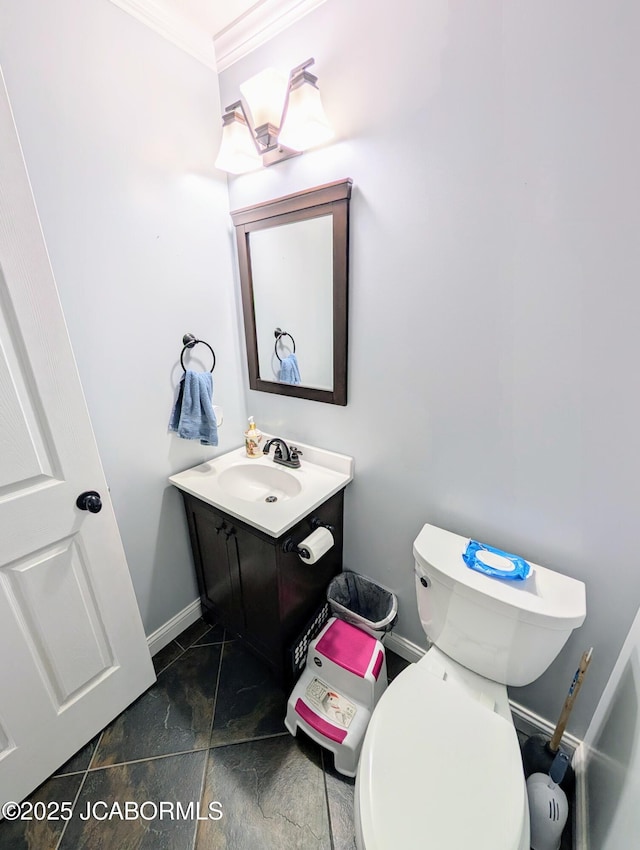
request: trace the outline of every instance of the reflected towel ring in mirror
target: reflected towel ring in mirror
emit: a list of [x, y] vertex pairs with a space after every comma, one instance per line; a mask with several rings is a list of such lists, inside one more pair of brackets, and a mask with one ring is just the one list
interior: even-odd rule
[[183, 359], [185, 351], [192, 348], [199, 343], [203, 344], [209, 348], [213, 358], [213, 363], [210, 372], [213, 372], [216, 364], [216, 359], [215, 352], [209, 344], [203, 340], [198, 339], [192, 334], [188, 333], [183, 336], [183, 348], [180, 357], [180, 362], [184, 372], [186, 372], [186, 368]]
[[279, 328], [275, 328], [274, 334], [276, 341], [274, 347], [274, 351], [276, 356], [281, 363], [282, 359], [278, 354], [277, 348], [280, 341], [281, 337], [286, 336], [290, 338], [293, 345], [293, 352], [295, 355], [296, 349], [296, 344], [294, 339], [290, 333], [283, 331]]

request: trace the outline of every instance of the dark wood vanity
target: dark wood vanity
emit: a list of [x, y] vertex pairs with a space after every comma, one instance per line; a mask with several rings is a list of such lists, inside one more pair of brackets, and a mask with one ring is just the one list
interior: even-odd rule
[[[327, 584], [342, 568], [344, 490], [341, 490], [306, 516], [279, 538], [272, 537], [186, 492], [182, 492], [185, 506], [204, 619], [211, 624], [218, 623], [243, 640], [252, 651], [267, 663], [286, 688], [292, 683], [288, 651], [325, 598]], [[285, 552], [284, 545], [289, 538], [297, 544], [313, 531], [313, 519], [333, 528], [335, 545], [313, 565], [305, 564], [294, 551]]]

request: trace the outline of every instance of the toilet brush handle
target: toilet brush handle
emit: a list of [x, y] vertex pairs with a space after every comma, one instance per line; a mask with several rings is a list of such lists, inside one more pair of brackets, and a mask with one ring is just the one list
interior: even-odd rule
[[558, 752], [550, 768], [549, 773], [550, 781], [555, 785], [561, 784], [565, 776], [568, 766], [569, 768], [570, 761], [569, 756], [562, 752]]
[[580, 690], [585, 675], [591, 661], [593, 646], [590, 649], [584, 652], [571, 684], [553, 735], [549, 744], [549, 748], [553, 753], [557, 752], [575, 701]]

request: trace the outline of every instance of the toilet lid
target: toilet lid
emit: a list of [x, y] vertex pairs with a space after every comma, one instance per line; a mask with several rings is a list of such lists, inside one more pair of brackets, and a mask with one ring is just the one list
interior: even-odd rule
[[519, 850], [526, 821], [526, 789], [517, 737], [513, 725], [483, 704], [417, 665], [411, 665], [389, 687], [375, 709], [367, 731], [358, 769], [358, 805], [365, 850], [427, 850]]

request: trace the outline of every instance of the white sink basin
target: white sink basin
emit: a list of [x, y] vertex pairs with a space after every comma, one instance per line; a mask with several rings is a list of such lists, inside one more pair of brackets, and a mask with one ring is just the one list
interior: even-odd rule
[[349, 483], [353, 477], [353, 458], [293, 441], [303, 452], [300, 469], [290, 469], [274, 463], [273, 457], [247, 458], [243, 447], [227, 453], [169, 478], [170, 482], [180, 489], [274, 537], [278, 537]]
[[268, 499], [271, 504], [277, 500], [287, 499], [297, 496], [302, 488], [300, 481], [286, 470], [273, 464], [271, 466], [255, 465], [254, 460], [248, 460], [247, 464], [239, 463], [222, 471], [219, 476], [219, 486], [230, 495], [251, 502]]

